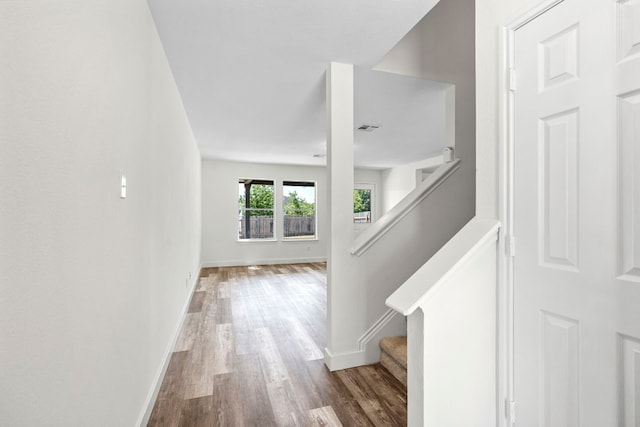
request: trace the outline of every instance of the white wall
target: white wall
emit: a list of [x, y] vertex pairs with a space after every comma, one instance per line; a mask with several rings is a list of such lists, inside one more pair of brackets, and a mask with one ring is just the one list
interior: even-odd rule
[[[191, 130], [145, 0], [45, 1], [0, 1], [0, 242], [0, 423], [7, 426], [132, 426], [141, 420], [199, 269], [200, 227], [200, 159]], [[128, 197], [120, 200], [120, 173], [127, 173]]]
[[[459, 196], [459, 209], [468, 213], [469, 217], [473, 216], [475, 205], [476, 121], [475, 110], [475, 54], [474, 36], [475, 4], [474, 0], [445, 0], [439, 2], [381, 61], [375, 68], [377, 70], [403, 74], [455, 85], [455, 124], [454, 128], [455, 144], [450, 141], [451, 132], [447, 130], [448, 145], [455, 145], [455, 155], [462, 160], [462, 184], [456, 191]], [[482, 99], [479, 110], [484, 110], [488, 108]], [[389, 207], [393, 206], [390, 200], [385, 200], [385, 206]]]
[[426, 159], [387, 169], [382, 172], [382, 214], [386, 213], [415, 188], [417, 183], [416, 172], [417, 170], [441, 164], [443, 160], [442, 156]]
[[[204, 266], [263, 264], [315, 261], [326, 261], [327, 220], [326, 167], [278, 165], [245, 163], [209, 159], [202, 162], [202, 258]], [[317, 240], [282, 241], [282, 215], [276, 225], [277, 240], [260, 242], [256, 241], [238, 241], [238, 182], [240, 178], [274, 179], [276, 186], [276, 212], [281, 215], [282, 209], [282, 180], [315, 181], [317, 202]]]
[[497, 218], [498, 214], [498, 159], [500, 139], [499, 101], [500, 93], [503, 87], [500, 65], [502, 60], [502, 28], [529, 10], [542, 2], [538, 0], [477, 0], [476, 5], [477, 10], [476, 23], [476, 47], [477, 69], [476, 79], [477, 121], [477, 190], [477, 214], [484, 217]]
[[[348, 201], [343, 184], [352, 180], [349, 160], [353, 150], [352, 126], [353, 112], [351, 108], [353, 87], [345, 83], [349, 78], [347, 71], [341, 71], [331, 80], [336, 67], [332, 64], [327, 82], [328, 98], [329, 145], [339, 155], [334, 157], [328, 150], [329, 162], [335, 162], [330, 169], [330, 187], [340, 194], [330, 196], [332, 213], [331, 240], [329, 251], [328, 290], [330, 303], [328, 344], [324, 362], [333, 370], [373, 362], [377, 353], [377, 339], [382, 333], [397, 334], [402, 328], [404, 322], [389, 319], [384, 300], [475, 215], [475, 98], [474, 1], [470, 0], [440, 1], [374, 69], [455, 84], [455, 124], [454, 128], [456, 155], [462, 162], [461, 168], [362, 256], [350, 258], [350, 249], [353, 242], [345, 231], [349, 219], [341, 216]], [[336, 91], [331, 85], [335, 83], [341, 89]]]
[[496, 427], [496, 297], [496, 259], [497, 247], [495, 240], [473, 255], [471, 259], [429, 295], [421, 306], [409, 316], [408, 324], [409, 348], [409, 422], [409, 426]]

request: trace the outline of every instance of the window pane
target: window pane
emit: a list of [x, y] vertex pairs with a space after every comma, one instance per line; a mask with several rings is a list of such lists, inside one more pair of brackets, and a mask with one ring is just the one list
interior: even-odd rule
[[274, 182], [269, 180], [244, 179], [240, 179], [238, 186], [238, 206], [239, 218], [238, 233], [239, 239], [270, 239], [274, 237]]
[[316, 234], [316, 190], [314, 182], [307, 182], [285, 181], [283, 185], [284, 238], [315, 238]]
[[371, 190], [365, 189], [354, 189], [354, 195], [353, 200], [354, 223], [371, 223]]

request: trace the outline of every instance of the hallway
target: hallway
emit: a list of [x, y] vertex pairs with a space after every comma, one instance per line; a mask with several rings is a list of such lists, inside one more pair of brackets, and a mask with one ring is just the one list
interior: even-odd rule
[[211, 268], [203, 270], [151, 416], [149, 426], [324, 426], [406, 425], [406, 389], [378, 364], [330, 373], [324, 365], [322, 349], [326, 342], [326, 264], [309, 264]]

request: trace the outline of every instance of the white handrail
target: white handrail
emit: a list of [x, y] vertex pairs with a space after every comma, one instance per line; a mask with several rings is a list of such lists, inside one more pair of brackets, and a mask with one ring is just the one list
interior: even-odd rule
[[386, 305], [406, 316], [411, 314], [431, 295], [470, 259], [488, 244], [495, 242], [498, 237], [498, 231], [500, 227], [500, 222], [492, 219], [482, 219], [474, 218], [463, 228], [386, 300]]
[[456, 160], [441, 165], [425, 180], [388, 212], [379, 219], [356, 237], [350, 253], [359, 257], [396, 224], [424, 200], [430, 194], [434, 191], [454, 173], [460, 168], [461, 159]]

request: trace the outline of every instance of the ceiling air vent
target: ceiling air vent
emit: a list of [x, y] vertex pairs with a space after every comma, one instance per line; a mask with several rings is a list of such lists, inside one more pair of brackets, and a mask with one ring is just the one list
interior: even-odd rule
[[365, 132], [372, 132], [376, 130], [381, 126], [377, 125], [375, 125], [363, 124], [357, 128], [358, 131]]

